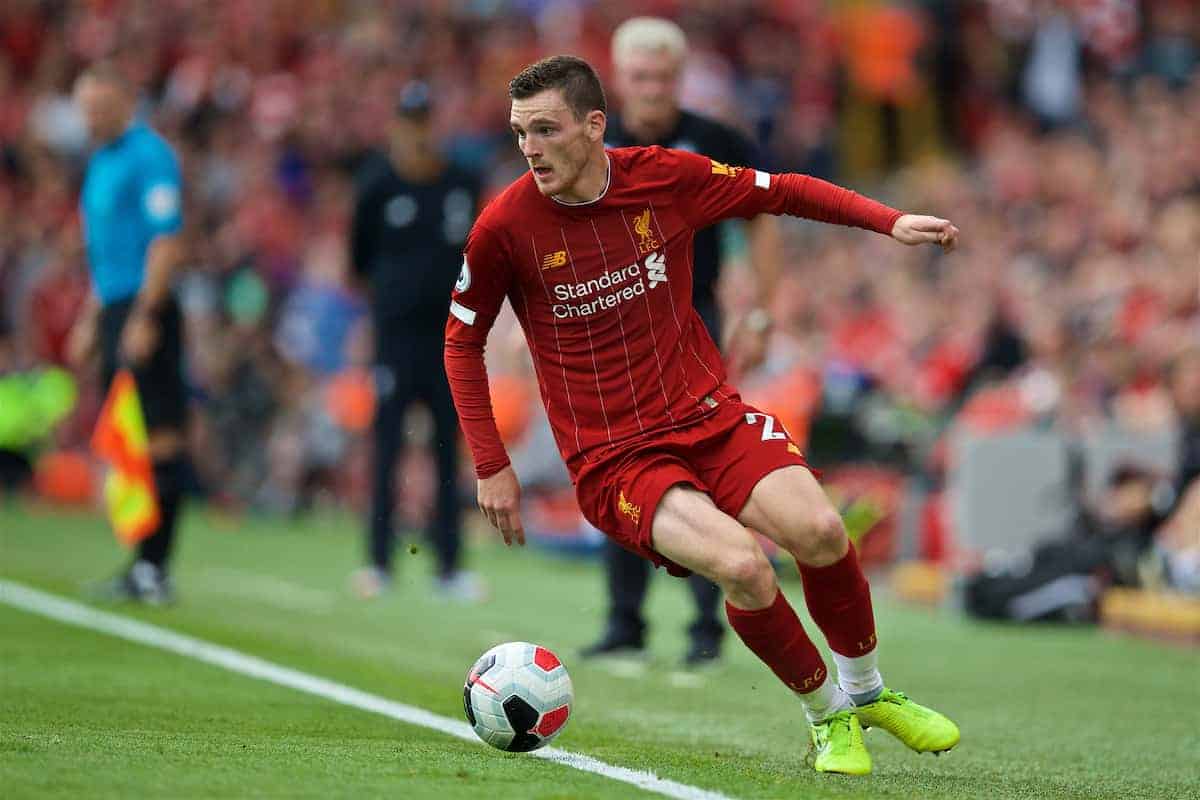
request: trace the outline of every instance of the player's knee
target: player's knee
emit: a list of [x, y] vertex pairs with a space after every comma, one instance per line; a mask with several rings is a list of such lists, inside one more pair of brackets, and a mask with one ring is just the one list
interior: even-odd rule
[[803, 523], [790, 549], [799, 562], [806, 565], [823, 566], [835, 562], [844, 554], [847, 544], [846, 532], [840, 516], [831, 505], [813, 512]]
[[760, 547], [752, 541], [748, 546], [739, 548], [734, 552], [725, 555], [717, 569], [716, 582], [722, 586], [728, 594], [743, 597], [765, 597], [768, 603], [772, 597], [775, 578], [773, 568]]

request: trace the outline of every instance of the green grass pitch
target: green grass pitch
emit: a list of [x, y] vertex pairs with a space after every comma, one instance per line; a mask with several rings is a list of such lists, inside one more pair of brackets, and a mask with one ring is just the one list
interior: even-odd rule
[[[951, 614], [904, 608], [876, 588], [883, 668], [889, 684], [951, 715], [963, 729], [963, 744], [945, 758], [914, 755], [879, 731], [867, 734], [876, 773], [865, 780], [814, 774], [803, 762], [808, 740], [797, 701], [738, 642], [729, 639], [726, 662], [696, 679], [675, 672], [690, 608], [685, 587], [663, 575], [654, 581], [650, 604], [652, 662], [639, 678], [579, 662], [575, 652], [598, 633], [604, 608], [599, 566], [479, 540], [470, 546], [470, 559], [492, 584], [495, 600], [481, 607], [444, 606], [429, 597], [429, 559], [401, 547], [396, 591], [368, 604], [348, 596], [345, 579], [363, 552], [358, 521], [331, 515], [296, 523], [250, 519], [232, 521], [195, 511], [186, 518], [175, 569], [182, 602], [170, 609], [117, 608], [117, 612], [446, 716], [461, 718], [461, 681], [483, 649], [502, 640], [533, 640], [557, 651], [571, 672], [577, 695], [572, 719], [555, 746], [739, 798], [1179, 798], [1200, 796], [1200, 655], [1194, 650], [1121, 638], [1090, 630], [978, 625]], [[525, 799], [653, 797], [626, 784], [531, 757], [504, 753], [174, 655], [35, 616], [0, 603], [0, 797], [17, 798], [263, 797], [521, 798]], [[84, 582], [113, 573], [124, 559], [102, 522], [90, 515], [9, 506], [0, 508], [0, 577], [76, 599]], [[785, 588], [800, 607], [799, 584], [785, 580]]]

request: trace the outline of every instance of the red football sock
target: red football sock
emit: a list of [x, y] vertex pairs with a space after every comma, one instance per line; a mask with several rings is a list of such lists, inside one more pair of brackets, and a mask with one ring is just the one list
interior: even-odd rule
[[843, 656], [857, 657], [873, 651], [877, 642], [869, 585], [863, 574], [857, 558], [855, 546], [851, 543], [845, 556], [833, 564], [822, 567], [799, 565], [806, 602], [812, 618], [825, 635], [831, 650]]
[[782, 592], [778, 591], [774, 602], [766, 608], [758, 610], [741, 610], [725, 602], [727, 617], [733, 629], [747, 646], [793, 691], [801, 693], [813, 692], [824, 682], [827, 672], [820, 654], [806, 633], [794, 610]]

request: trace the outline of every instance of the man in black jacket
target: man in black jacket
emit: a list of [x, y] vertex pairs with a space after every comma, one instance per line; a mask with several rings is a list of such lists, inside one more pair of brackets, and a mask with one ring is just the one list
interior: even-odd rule
[[351, 236], [351, 261], [356, 274], [368, 287], [375, 337], [375, 378], [377, 399], [371, 509], [368, 531], [368, 566], [353, 575], [353, 588], [363, 597], [373, 597], [388, 587], [392, 578], [393, 528], [393, 493], [395, 462], [402, 446], [404, 414], [414, 399], [427, 405], [433, 419], [435, 454], [438, 475], [436, 509], [429, 531], [438, 562], [437, 592], [448, 599], [471, 601], [481, 599], [483, 591], [479, 578], [459, 568], [461, 533], [457, 487], [457, 418], [442, 363], [443, 337], [451, 290], [460, 271], [463, 245], [479, 204], [480, 176], [445, 162], [437, 149], [431, 123], [431, 90], [425, 83], [412, 81], [401, 92], [391, 130], [388, 153], [364, 165], [355, 203]]

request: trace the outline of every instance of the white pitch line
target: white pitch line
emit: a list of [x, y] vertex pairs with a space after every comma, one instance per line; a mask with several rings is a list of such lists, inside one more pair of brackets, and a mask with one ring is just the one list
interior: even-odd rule
[[[296, 670], [281, 666], [247, 654], [126, 617], [102, 611], [14, 582], [0, 580], [0, 603], [56, 620], [191, 658], [238, 673], [314, 695], [338, 703], [428, 728], [485, 746], [466, 722], [449, 718]], [[629, 784], [677, 800], [734, 800], [727, 795], [661, 778], [652, 773], [615, 766], [585, 755], [548, 747], [534, 752], [530, 755]]]

